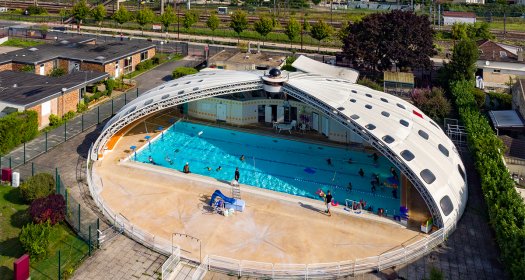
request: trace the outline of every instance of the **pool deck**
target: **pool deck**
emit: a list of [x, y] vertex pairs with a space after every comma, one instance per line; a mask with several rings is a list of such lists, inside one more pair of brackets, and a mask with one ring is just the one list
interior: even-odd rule
[[[350, 214], [344, 210], [342, 206], [334, 207], [331, 218], [324, 213], [325, 205], [320, 201], [241, 185], [242, 199], [246, 201], [246, 210], [229, 217], [211, 213], [207, 203], [214, 190], [219, 189], [226, 195], [230, 195], [230, 186], [215, 179], [193, 174], [184, 174], [178, 171], [151, 165], [126, 161], [125, 158], [130, 155], [129, 146], [144, 146], [145, 125], [137, 125], [126, 133], [116, 144], [112, 152], [107, 152], [102, 160], [94, 163], [93, 172], [102, 179], [103, 189], [100, 195], [110, 209], [122, 215], [137, 227], [162, 239], [171, 241], [172, 233], [184, 233], [200, 239], [202, 243], [202, 258], [206, 255], [215, 255], [242, 260], [279, 263], [323, 263], [358, 259], [378, 255], [389, 250], [399, 248], [423, 238], [424, 234], [403, 227], [387, 219], [368, 214]], [[199, 259], [199, 244], [187, 238], [176, 237], [174, 241], [182, 247], [183, 254], [194, 259]], [[168, 126], [163, 119], [153, 119], [150, 123], [161, 124]], [[149, 128], [152, 139], [156, 134]]]

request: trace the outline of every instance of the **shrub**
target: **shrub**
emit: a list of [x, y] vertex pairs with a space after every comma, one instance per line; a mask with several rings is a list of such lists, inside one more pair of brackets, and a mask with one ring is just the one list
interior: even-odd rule
[[31, 5], [26, 9], [29, 13], [31, 15], [36, 15], [47, 14], [47, 10], [45, 8], [38, 6]]
[[62, 76], [66, 74], [66, 70], [65, 70], [61, 68], [54, 68], [49, 75], [51, 77], [58, 77]]
[[54, 114], [51, 114], [49, 117], [49, 126], [53, 127], [58, 126], [62, 123], [62, 122], [61, 118]]
[[[87, 103], [86, 102], [86, 98], [85, 96], [81, 103], [80, 101], [77, 105], [77, 113], [82, 113], [86, 111], [87, 111], [88, 107]], [[89, 104], [89, 101], [88, 102]]]
[[74, 111], [68, 111], [62, 118], [63, 121], [66, 121], [71, 119], [76, 115]]
[[172, 78], [175, 79], [180, 78], [184, 76], [198, 73], [198, 70], [194, 69], [196, 68], [186, 67], [179, 67], [175, 69], [172, 74]]
[[32, 139], [38, 135], [38, 117], [36, 111], [25, 111], [23, 112], [15, 112], [1, 118], [0, 119], [0, 155], [6, 153], [17, 146]]
[[36, 199], [32, 202], [30, 206], [29, 211], [34, 223], [43, 223], [49, 221], [51, 225], [58, 223], [63, 221], [65, 217], [65, 201], [63, 196], [59, 194], [53, 194], [43, 198]]
[[432, 88], [432, 90], [428, 89], [419, 89], [415, 90], [411, 97], [414, 104], [417, 107], [434, 120], [438, 122], [444, 118], [450, 113], [451, 107], [450, 101], [445, 97], [444, 92], [441, 88]]
[[365, 77], [363, 77], [356, 82], [360, 85], [362, 85], [368, 87], [375, 90], [382, 91], [383, 91], [383, 87], [379, 84], [372, 80]]
[[512, 94], [493, 92], [488, 92], [487, 95], [489, 96], [490, 100], [490, 104], [493, 109], [506, 110], [511, 109], [512, 107]]
[[152, 60], [146, 60], [137, 64], [135, 68], [136, 71], [146, 70], [152, 68], [154, 65]]
[[45, 173], [38, 173], [22, 183], [20, 186], [20, 190], [23, 198], [28, 202], [31, 202], [36, 199], [46, 197], [50, 195], [55, 193], [55, 180], [51, 174]]
[[111, 95], [113, 90], [116, 86], [116, 81], [114, 79], [110, 78], [105, 81], [105, 84], [108, 97], [109, 96]]
[[38, 259], [45, 257], [49, 243], [49, 237], [51, 229], [49, 222], [38, 224], [32, 223], [28, 224], [23, 227], [19, 236], [19, 239], [24, 249], [30, 254], [31, 258]]
[[24, 72], [28, 72], [33, 73], [35, 72], [35, 67], [32, 65], [25, 65], [21, 67], [20, 70], [20, 71]]

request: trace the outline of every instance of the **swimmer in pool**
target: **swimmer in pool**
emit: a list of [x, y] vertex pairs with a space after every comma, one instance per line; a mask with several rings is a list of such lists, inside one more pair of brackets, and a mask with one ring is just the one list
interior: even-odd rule
[[240, 161], [244, 161], [243, 162], [245, 161], [245, 157], [246, 156], [242, 155], [241, 154]]
[[166, 156], [165, 160], [171, 165], [173, 164], [173, 162], [169, 156]]
[[148, 157], [149, 164], [150, 163], [154, 165], [156, 165], [156, 164], [151, 155]]
[[210, 171], [212, 170], [211, 167], [206, 167], [207, 170]]
[[215, 170], [217, 171], [221, 171], [222, 169], [222, 167], [220, 166]]

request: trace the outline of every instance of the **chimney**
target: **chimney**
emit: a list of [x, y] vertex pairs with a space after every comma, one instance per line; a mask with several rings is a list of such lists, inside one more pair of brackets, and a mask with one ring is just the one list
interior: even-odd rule
[[524, 50], [521, 48], [520, 47], [517, 51], [517, 58], [518, 56], [517, 60], [520, 62], [523, 62], [524, 60]]

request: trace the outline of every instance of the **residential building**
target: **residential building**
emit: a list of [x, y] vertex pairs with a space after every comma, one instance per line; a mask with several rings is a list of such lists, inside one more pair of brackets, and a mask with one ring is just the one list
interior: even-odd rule
[[474, 13], [470, 12], [462, 12], [444, 11], [443, 14], [443, 24], [446, 25], [452, 25], [455, 23], [459, 23], [474, 24], [476, 21], [476, 16]]
[[478, 4], [483, 5], [485, 4], [485, 0], [456, 0], [452, 1], [453, 3], [458, 4]]
[[91, 71], [106, 72], [112, 77], [116, 78], [124, 74], [134, 71], [137, 64], [154, 56], [156, 52], [156, 47], [153, 43], [142, 40], [128, 40], [99, 43], [93, 38], [69, 38], [66, 40], [60, 40], [50, 44], [46, 44], [7, 53], [0, 54], [0, 71], [9, 70], [18, 71], [22, 70], [27, 71], [31, 71], [39, 75], [49, 75], [54, 69], [59, 68], [66, 70], [66, 72], [79, 71]]
[[106, 79], [109, 75], [103, 72], [87, 71], [76, 71], [70, 74], [59, 77], [51, 77], [30, 73], [7, 70], [0, 72], [0, 111], [5, 113], [1, 115], [16, 111], [32, 110], [38, 113], [39, 128], [43, 128], [49, 124], [49, 116], [53, 114], [61, 117], [68, 112], [77, 110], [77, 106], [81, 101], [85, 92], [86, 86]]
[[487, 90], [507, 89], [513, 81], [515, 81], [518, 77], [525, 76], [525, 70], [524, 53], [522, 48], [505, 44], [495, 42], [488, 40], [484, 40], [479, 42], [478, 41], [479, 55], [477, 63], [476, 62], [478, 69], [475, 76], [482, 78], [484, 86]]

